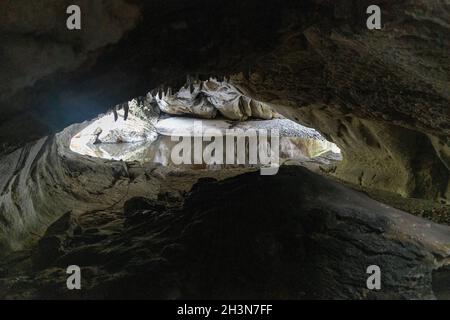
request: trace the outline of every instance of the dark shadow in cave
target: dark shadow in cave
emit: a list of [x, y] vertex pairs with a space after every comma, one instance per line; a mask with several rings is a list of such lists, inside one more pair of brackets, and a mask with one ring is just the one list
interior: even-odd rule
[[432, 285], [433, 291], [437, 299], [444, 300], [450, 300], [450, 266], [445, 266], [432, 271]]

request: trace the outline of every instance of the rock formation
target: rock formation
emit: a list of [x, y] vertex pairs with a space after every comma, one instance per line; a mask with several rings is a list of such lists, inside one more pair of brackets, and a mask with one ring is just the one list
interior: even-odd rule
[[[198, 75], [199, 80], [207, 80], [210, 76], [231, 79], [246, 97], [272, 106], [274, 110], [292, 119], [317, 129], [341, 148], [346, 159], [336, 173], [342, 179], [379, 189], [396, 192], [403, 195], [439, 200], [449, 198], [449, 94], [449, 58], [448, 5], [443, 1], [415, 1], [381, 2], [383, 30], [368, 30], [365, 25], [367, 1], [287, 1], [282, 6], [276, 1], [242, 3], [238, 1], [214, 3], [198, 0], [183, 4], [117, 0], [108, 5], [81, 1], [85, 23], [81, 32], [67, 32], [64, 21], [65, 2], [41, 1], [31, 6], [19, 1], [3, 1], [0, 30], [5, 48], [1, 61], [9, 66], [2, 73], [0, 139], [4, 150], [12, 150], [22, 143], [97, 115], [111, 106], [164, 85], [179, 89], [184, 84], [188, 75]], [[199, 113], [210, 116], [207, 105], [202, 104]], [[402, 148], [403, 140], [413, 149], [407, 152]], [[392, 169], [386, 171], [383, 163], [391, 163]]]
[[[214, 179], [201, 179], [184, 199], [162, 197], [158, 199], [132, 198], [125, 203], [123, 213], [103, 212], [103, 219], [86, 216], [76, 219], [73, 214], [67, 213], [51, 226], [39, 243], [33, 260], [34, 272], [24, 269], [18, 281], [13, 281], [14, 273], [0, 281], [1, 297], [66, 298], [82, 298], [227, 299], [231, 298], [272, 299], [427, 299], [448, 297], [446, 282], [436, 282], [449, 276], [447, 267], [450, 263], [450, 227], [438, 225], [381, 204], [362, 194], [299, 167], [282, 168], [278, 175], [266, 177], [250, 173], [218, 182]], [[75, 292], [65, 291], [65, 266], [76, 263], [84, 269], [83, 291]], [[371, 265], [379, 265], [382, 271], [382, 290], [368, 290], [366, 286], [367, 268]]]

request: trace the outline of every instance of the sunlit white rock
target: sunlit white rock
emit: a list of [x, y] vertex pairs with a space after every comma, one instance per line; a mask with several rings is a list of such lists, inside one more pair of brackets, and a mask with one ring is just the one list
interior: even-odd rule
[[[149, 122], [143, 121], [130, 113], [126, 122], [123, 118], [124, 114], [123, 110], [118, 112], [118, 120], [115, 121], [112, 113], [105, 115], [94, 121], [71, 139], [70, 149], [77, 153], [94, 157], [118, 160], [129, 160], [140, 149], [137, 147], [143, 144], [150, 143], [157, 138], [157, 134], [153, 126]], [[95, 144], [93, 142], [97, 140]]]

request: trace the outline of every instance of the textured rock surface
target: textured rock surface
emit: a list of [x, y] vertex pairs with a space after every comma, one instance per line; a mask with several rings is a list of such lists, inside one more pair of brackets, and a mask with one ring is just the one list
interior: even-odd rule
[[162, 93], [160, 98], [158, 94], [155, 95], [156, 103], [163, 112], [172, 115], [191, 115], [201, 118], [212, 119], [219, 115], [228, 119], [233, 120], [243, 121], [251, 117], [268, 120], [276, 116], [276, 113], [272, 111], [271, 107], [263, 102], [257, 101], [245, 96], [235, 87], [227, 81], [214, 79], [210, 79], [206, 81], [196, 80], [188, 78], [187, 88], [183, 87], [173, 95], [170, 89], [166, 93]]
[[449, 186], [449, 171], [444, 162], [440, 158], [429, 137], [423, 133], [384, 122], [363, 119], [346, 115], [332, 108], [324, 108], [318, 111], [313, 109], [305, 110], [302, 118], [312, 125], [320, 123], [321, 131], [324, 135], [336, 143], [341, 149], [344, 160], [335, 173], [339, 177], [345, 180], [362, 186], [395, 192], [406, 197], [437, 199], [448, 198]]
[[[353, 298], [428, 299], [445, 298], [450, 260], [450, 227], [437, 225], [374, 201], [366, 196], [299, 167], [282, 168], [278, 176], [264, 177], [252, 172], [219, 182], [212, 179], [201, 179], [184, 200], [180, 197], [161, 197], [157, 200], [134, 198], [126, 202], [123, 213], [103, 211], [101, 215], [72, 219], [68, 213], [49, 228], [45, 236], [40, 240], [33, 264], [37, 270], [31, 277], [25, 272], [0, 279], [0, 293], [2, 297], [77, 298], [251, 298], [332, 299]], [[81, 265], [83, 272], [83, 290], [71, 293], [65, 289], [65, 267], [71, 264]], [[374, 264], [380, 266], [382, 273], [382, 290], [371, 291], [366, 289], [367, 267]], [[247, 201], [241, 201], [244, 194]]]
[[38, 239], [47, 226], [64, 213], [71, 210], [74, 214], [119, 205], [123, 202], [128, 192], [135, 195], [140, 195], [152, 198], [158, 193], [160, 180], [165, 174], [163, 168], [157, 169], [153, 163], [145, 166], [129, 164], [95, 158], [84, 157], [69, 150], [70, 141], [73, 136], [89, 123], [84, 124], [71, 126], [58, 135], [44, 138], [35, 143], [29, 143], [24, 147], [6, 156], [1, 157], [0, 196], [0, 239], [1, 255], [6, 255], [10, 249], [18, 250]]

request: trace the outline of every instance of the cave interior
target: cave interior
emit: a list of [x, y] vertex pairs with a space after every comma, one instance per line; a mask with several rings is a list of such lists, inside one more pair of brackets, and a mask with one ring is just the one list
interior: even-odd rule
[[[0, 287], [0, 299], [450, 299], [450, 3], [446, 1], [380, 0], [382, 29], [369, 29], [367, 24], [369, 0], [203, 1], [77, 0], [82, 16], [80, 29], [67, 30], [69, 0], [0, 1]], [[83, 290], [67, 290], [67, 267], [80, 266], [83, 276]], [[381, 271], [381, 287], [371, 288], [367, 280], [374, 265]]]

